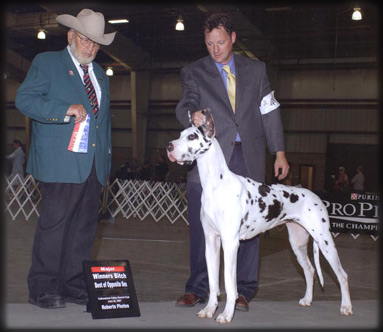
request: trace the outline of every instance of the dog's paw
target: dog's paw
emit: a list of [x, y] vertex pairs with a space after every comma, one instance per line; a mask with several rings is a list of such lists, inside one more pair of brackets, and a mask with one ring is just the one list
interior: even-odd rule
[[216, 322], [223, 324], [228, 323], [230, 323], [232, 321], [233, 317], [233, 313], [230, 314], [224, 311], [223, 313], [219, 314], [216, 320]]
[[305, 298], [300, 299], [299, 304], [301, 306], [306, 306], [304, 307], [311, 306], [312, 302], [312, 300], [310, 299], [308, 299], [304, 297]]
[[217, 308], [216, 306], [214, 307], [208, 305], [203, 309], [197, 313], [197, 316], [200, 318], [213, 318], [214, 315]]
[[342, 306], [340, 309], [340, 314], [343, 316], [349, 316], [353, 315], [352, 307], [351, 305], [349, 306]]

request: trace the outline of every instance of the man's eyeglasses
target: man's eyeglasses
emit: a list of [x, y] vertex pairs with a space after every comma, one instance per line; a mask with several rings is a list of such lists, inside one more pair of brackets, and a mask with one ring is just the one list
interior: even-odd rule
[[80, 40], [80, 44], [83, 46], [87, 46], [85, 47], [92, 45], [95, 49], [99, 49], [101, 45], [86, 37], [83, 37], [79, 35], [77, 31], [74, 31], [77, 36], [78, 36]]

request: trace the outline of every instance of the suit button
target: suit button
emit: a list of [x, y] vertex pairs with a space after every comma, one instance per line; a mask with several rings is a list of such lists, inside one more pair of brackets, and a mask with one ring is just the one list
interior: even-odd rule
[[94, 143], [93, 142], [92, 147], [95, 147], [97, 145]]

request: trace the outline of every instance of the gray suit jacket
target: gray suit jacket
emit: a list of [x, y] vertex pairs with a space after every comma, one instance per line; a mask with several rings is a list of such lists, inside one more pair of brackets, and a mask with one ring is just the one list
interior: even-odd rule
[[[270, 152], [284, 151], [284, 140], [283, 131], [279, 108], [262, 115], [260, 111], [261, 100], [271, 92], [270, 84], [267, 76], [265, 63], [234, 54], [236, 77], [236, 113], [233, 112], [222, 77], [211, 57], [207, 56], [181, 69], [181, 77], [183, 92], [182, 98], [176, 108], [176, 117], [185, 128], [189, 126], [188, 111], [193, 112], [206, 108], [210, 108], [215, 122], [216, 136], [221, 146], [227, 163], [229, 163], [234, 147], [237, 131], [241, 138], [245, 163], [251, 178], [257, 181], [263, 182], [265, 177], [265, 157], [266, 143]], [[199, 182], [199, 177], [197, 167], [193, 167], [188, 173], [188, 181]]]

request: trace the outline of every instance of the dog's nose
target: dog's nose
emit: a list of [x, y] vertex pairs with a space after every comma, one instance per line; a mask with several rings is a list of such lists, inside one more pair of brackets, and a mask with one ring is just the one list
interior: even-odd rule
[[166, 149], [168, 152], [172, 152], [174, 149], [174, 145], [170, 142], [169, 142], [166, 148]]

